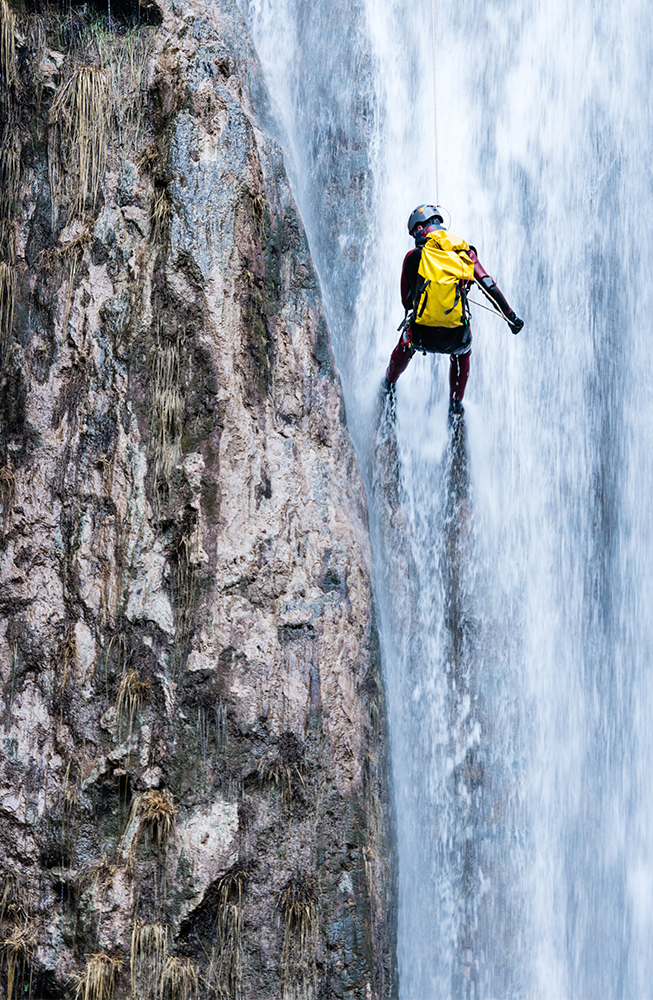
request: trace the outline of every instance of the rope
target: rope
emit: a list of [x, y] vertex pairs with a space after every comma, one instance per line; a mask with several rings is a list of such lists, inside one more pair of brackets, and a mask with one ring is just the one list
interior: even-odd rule
[[468, 297], [469, 302], [477, 306], [493, 313], [508, 323], [511, 323], [507, 318], [496, 306], [493, 299], [488, 294], [481, 284], [476, 280], [474, 282], [489, 301], [493, 303], [492, 309], [475, 300], [472, 300]]
[[473, 300], [468, 297], [467, 300], [470, 303], [494, 314], [501, 318], [506, 319], [503, 315], [495, 309], [484, 305], [476, 300]]
[[437, 206], [439, 195], [439, 179], [438, 156], [438, 131], [437, 108], [436, 71], [436, 47], [435, 24], [435, 0], [431, 0], [432, 28], [432, 56], [433, 78], [434, 125], [435, 161], [435, 200]]

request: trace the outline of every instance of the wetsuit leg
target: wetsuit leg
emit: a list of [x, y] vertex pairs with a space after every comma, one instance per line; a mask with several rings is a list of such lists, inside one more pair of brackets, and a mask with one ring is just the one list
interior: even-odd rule
[[401, 339], [392, 353], [390, 361], [385, 375], [385, 379], [388, 384], [394, 384], [402, 373], [404, 372], [409, 363], [414, 352], [412, 348], [406, 348]]
[[450, 355], [450, 362], [449, 383], [450, 387], [450, 399], [463, 400], [465, 390], [469, 374], [470, 366], [470, 360], [471, 350], [468, 353], [460, 355]]

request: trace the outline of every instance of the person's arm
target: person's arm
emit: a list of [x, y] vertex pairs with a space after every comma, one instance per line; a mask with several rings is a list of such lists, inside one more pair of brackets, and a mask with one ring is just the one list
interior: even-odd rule
[[403, 262], [401, 278], [401, 298], [405, 311], [414, 307], [413, 299], [414, 289], [417, 282], [417, 276], [420, 258], [421, 258], [421, 249], [415, 248], [407, 253]]
[[478, 258], [475, 248], [470, 248], [469, 255], [474, 264], [474, 277], [497, 307], [507, 319], [512, 332], [516, 335], [522, 328], [524, 323], [511, 308], [505, 297], [491, 276], [485, 271]]

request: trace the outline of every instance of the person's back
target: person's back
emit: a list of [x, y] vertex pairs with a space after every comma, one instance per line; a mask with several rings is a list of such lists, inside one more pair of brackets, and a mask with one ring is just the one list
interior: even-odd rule
[[446, 232], [441, 212], [436, 206], [422, 205], [415, 209], [408, 219], [408, 230], [417, 245], [404, 258], [401, 279], [401, 299], [407, 315], [400, 340], [393, 352], [382, 385], [383, 391], [391, 391], [400, 375], [404, 371], [416, 350], [450, 355], [450, 412], [457, 415], [463, 412], [462, 402], [468, 377], [472, 338], [467, 292], [475, 279], [508, 322], [513, 333], [519, 333], [524, 323], [514, 312], [494, 281], [481, 265], [474, 247]]

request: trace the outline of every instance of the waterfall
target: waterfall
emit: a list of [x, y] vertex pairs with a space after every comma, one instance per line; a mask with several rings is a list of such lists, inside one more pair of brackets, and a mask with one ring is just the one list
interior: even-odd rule
[[390, 721], [399, 867], [399, 963], [401, 1000], [456, 997], [645, 1000], [653, 995], [653, 677], [651, 446], [653, 404], [646, 351], [651, 297], [645, 263], [651, 243], [651, 18], [642, 1], [501, 0], [471, 7], [447, 2], [436, 5], [436, 80], [440, 200], [451, 215], [451, 231], [472, 244], [526, 325], [518, 338], [496, 317], [473, 308], [474, 345], [463, 432], [452, 437], [447, 428], [446, 358], [416, 355], [398, 385], [396, 423], [380, 422], [375, 397], [402, 315], [397, 287], [403, 254], [411, 247], [405, 221], [416, 204], [435, 199], [431, 4], [381, 0], [242, 0], [287, 137], [285, 154], [322, 285], [345, 391], [349, 425], [367, 475]]

